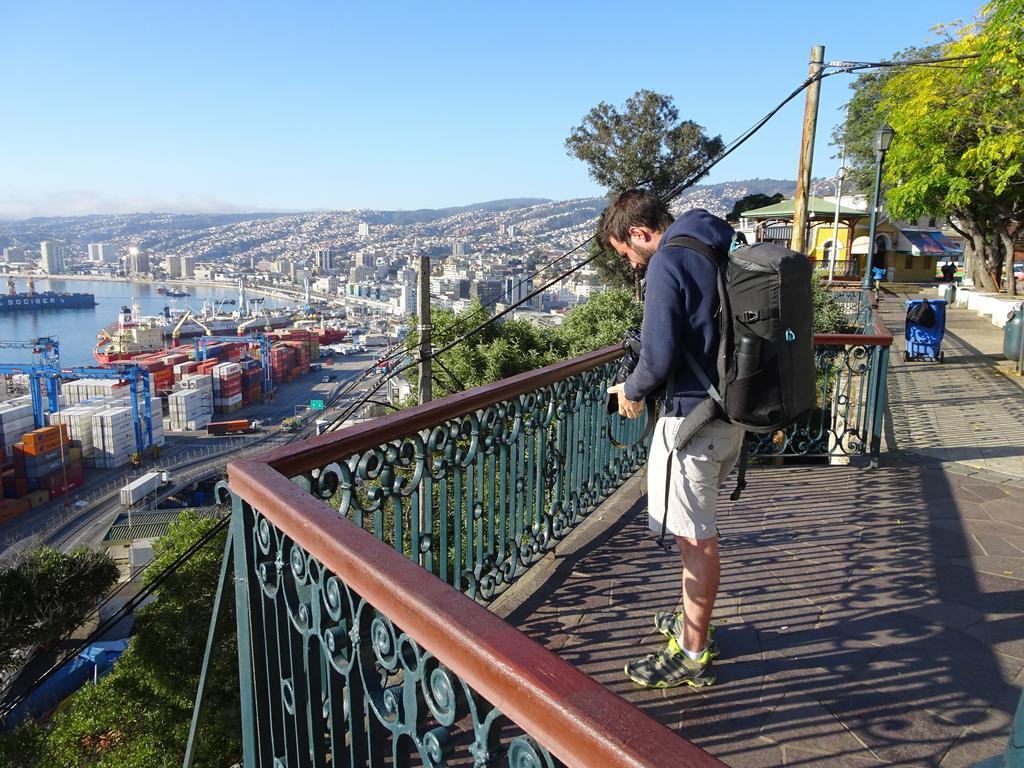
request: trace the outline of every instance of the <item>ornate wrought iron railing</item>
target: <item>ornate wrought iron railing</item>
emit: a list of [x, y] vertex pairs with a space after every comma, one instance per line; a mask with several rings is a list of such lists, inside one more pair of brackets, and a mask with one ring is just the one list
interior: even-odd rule
[[886, 384], [890, 346], [893, 338], [882, 320], [876, 304], [870, 304], [864, 323], [851, 334], [817, 334], [814, 338], [817, 373], [818, 407], [784, 431], [769, 435], [754, 436], [750, 444], [751, 453], [762, 456], [802, 456], [827, 458], [834, 461], [854, 456], [868, 456], [874, 466], [879, 458], [887, 392]]
[[[477, 599], [487, 601], [539, 558], [646, 460], [646, 445], [639, 442], [645, 422], [608, 419], [604, 405], [605, 390], [614, 373], [619, 350], [615, 348], [527, 374], [346, 429], [346, 440], [311, 440], [304, 455], [317, 459], [297, 462], [292, 449], [266, 455], [304, 490], [330, 504], [344, 516], [418, 562], [436, 576]], [[619, 442], [631, 446], [624, 450], [616, 449], [605, 435], [610, 426]]]
[[[484, 599], [534, 561], [645, 460], [645, 447], [614, 450], [606, 438], [603, 396], [619, 350], [609, 349], [332, 433], [228, 466], [233, 508], [229, 546], [233, 563], [246, 766], [507, 765], [709, 766], [721, 764], [491, 614], [473, 598]], [[618, 441], [637, 442], [644, 424], [613, 419]]]
[[[620, 350], [609, 349], [282, 448], [229, 466], [233, 511], [229, 541], [238, 629], [245, 763], [252, 766], [405, 765], [716, 765], [720, 764], [495, 617], [480, 605], [516, 578], [644, 462], [647, 448], [638, 442], [645, 424], [606, 418], [603, 399]], [[875, 315], [871, 333], [816, 337], [821, 389], [821, 411], [787, 432], [756, 444], [759, 451], [776, 455], [878, 452], [890, 336]], [[604, 432], [609, 425], [626, 450], [615, 449]]]
[[862, 289], [858, 286], [852, 287], [837, 283], [831, 287], [831, 293], [844, 312], [846, 320], [850, 327], [862, 332], [871, 327], [871, 316], [870, 307], [864, 302]]

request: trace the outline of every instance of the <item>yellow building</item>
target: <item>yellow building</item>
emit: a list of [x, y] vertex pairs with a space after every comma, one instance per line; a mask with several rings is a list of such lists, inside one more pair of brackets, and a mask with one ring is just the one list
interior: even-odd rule
[[[812, 196], [808, 200], [808, 221], [805, 239], [807, 256], [815, 263], [816, 269], [831, 274], [836, 279], [861, 280], [868, 251], [869, 212], [839, 206], [839, 226], [835, 226], [836, 202]], [[904, 282], [922, 282], [934, 280], [939, 262], [948, 258], [959, 259], [961, 248], [936, 228], [898, 227], [887, 219], [876, 224], [876, 244], [873, 266], [886, 269], [886, 280]], [[794, 200], [790, 199], [772, 205], [742, 213], [738, 230], [744, 233], [749, 242], [775, 242], [789, 247], [791, 242]], [[832, 257], [835, 242], [834, 263]]]

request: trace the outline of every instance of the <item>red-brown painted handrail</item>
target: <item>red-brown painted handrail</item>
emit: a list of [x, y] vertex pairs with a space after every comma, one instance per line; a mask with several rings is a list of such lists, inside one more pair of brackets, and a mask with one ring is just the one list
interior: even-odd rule
[[[261, 455], [261, 459], [285, 475], [292, 476], [326, 465], [342, 456], [353, 455], [395, 439], [401, 438], [463, 415], [538, 389], [618, 358], [621, 354], [621, 345], [614, 345], [585, 355], [426, 403], [337, 431], [278, 448]], [[814, 334], [814, 344], [818, 346], [843, 346], [862, 345], [891, 346], [893, 338], [881, 318], [876, 306], [872, 307], [874, 334]]]
[[560, 381], [618, 358], [622, 352], [622, 345], [615, 345], [569, 360], [554, 364], [374, 419], [339, 431], [327, 433], [261, 454], [260, 458], [285, 475], [291, 476], [329, 464], [342, 456], [349, 456], [475, 411]]
[[296, 543], [382, 613], [565, 764], [606, 768], [722, 768], [726, 765], [651, 718], [446, 583], [425, 573], [419, 566], [303, 490], [263, 461], [241, 460], [228, 465], [230, 487]]
[[881, 346], [890, 347], [893, 341], [893, 336], [885, 324], [878, 309], [877, 302], [871, 304], [873, 334], [814, 334], [814, 346]]

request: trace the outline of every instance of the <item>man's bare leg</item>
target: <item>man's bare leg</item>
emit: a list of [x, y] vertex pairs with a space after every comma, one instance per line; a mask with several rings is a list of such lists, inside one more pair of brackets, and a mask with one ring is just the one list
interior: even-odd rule
[[685, 619], [682, 637], [677, 640], [683, 648], [692, 652], [698, 652], [706, 647], [708, 630], [720, 581], [720, 561], [717, 537], [705, 539], [697, 539], [675, 536], [682, 560], [682, 594]]

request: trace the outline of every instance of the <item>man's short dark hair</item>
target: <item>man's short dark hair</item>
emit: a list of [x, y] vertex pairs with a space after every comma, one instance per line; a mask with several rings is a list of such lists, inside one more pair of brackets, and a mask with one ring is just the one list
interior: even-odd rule
[[620, 194], [605, 210], [602, 217], [599, 239], [603, 247], [610, 248], [609, 238], [613, 237], [620, 242], [629, 242], [629, 227], [646, 227], [655, 232], [664, 232], [675, 220], [669, 211], [667, 203], [649, 192], [638, 189], [632, 189]]

